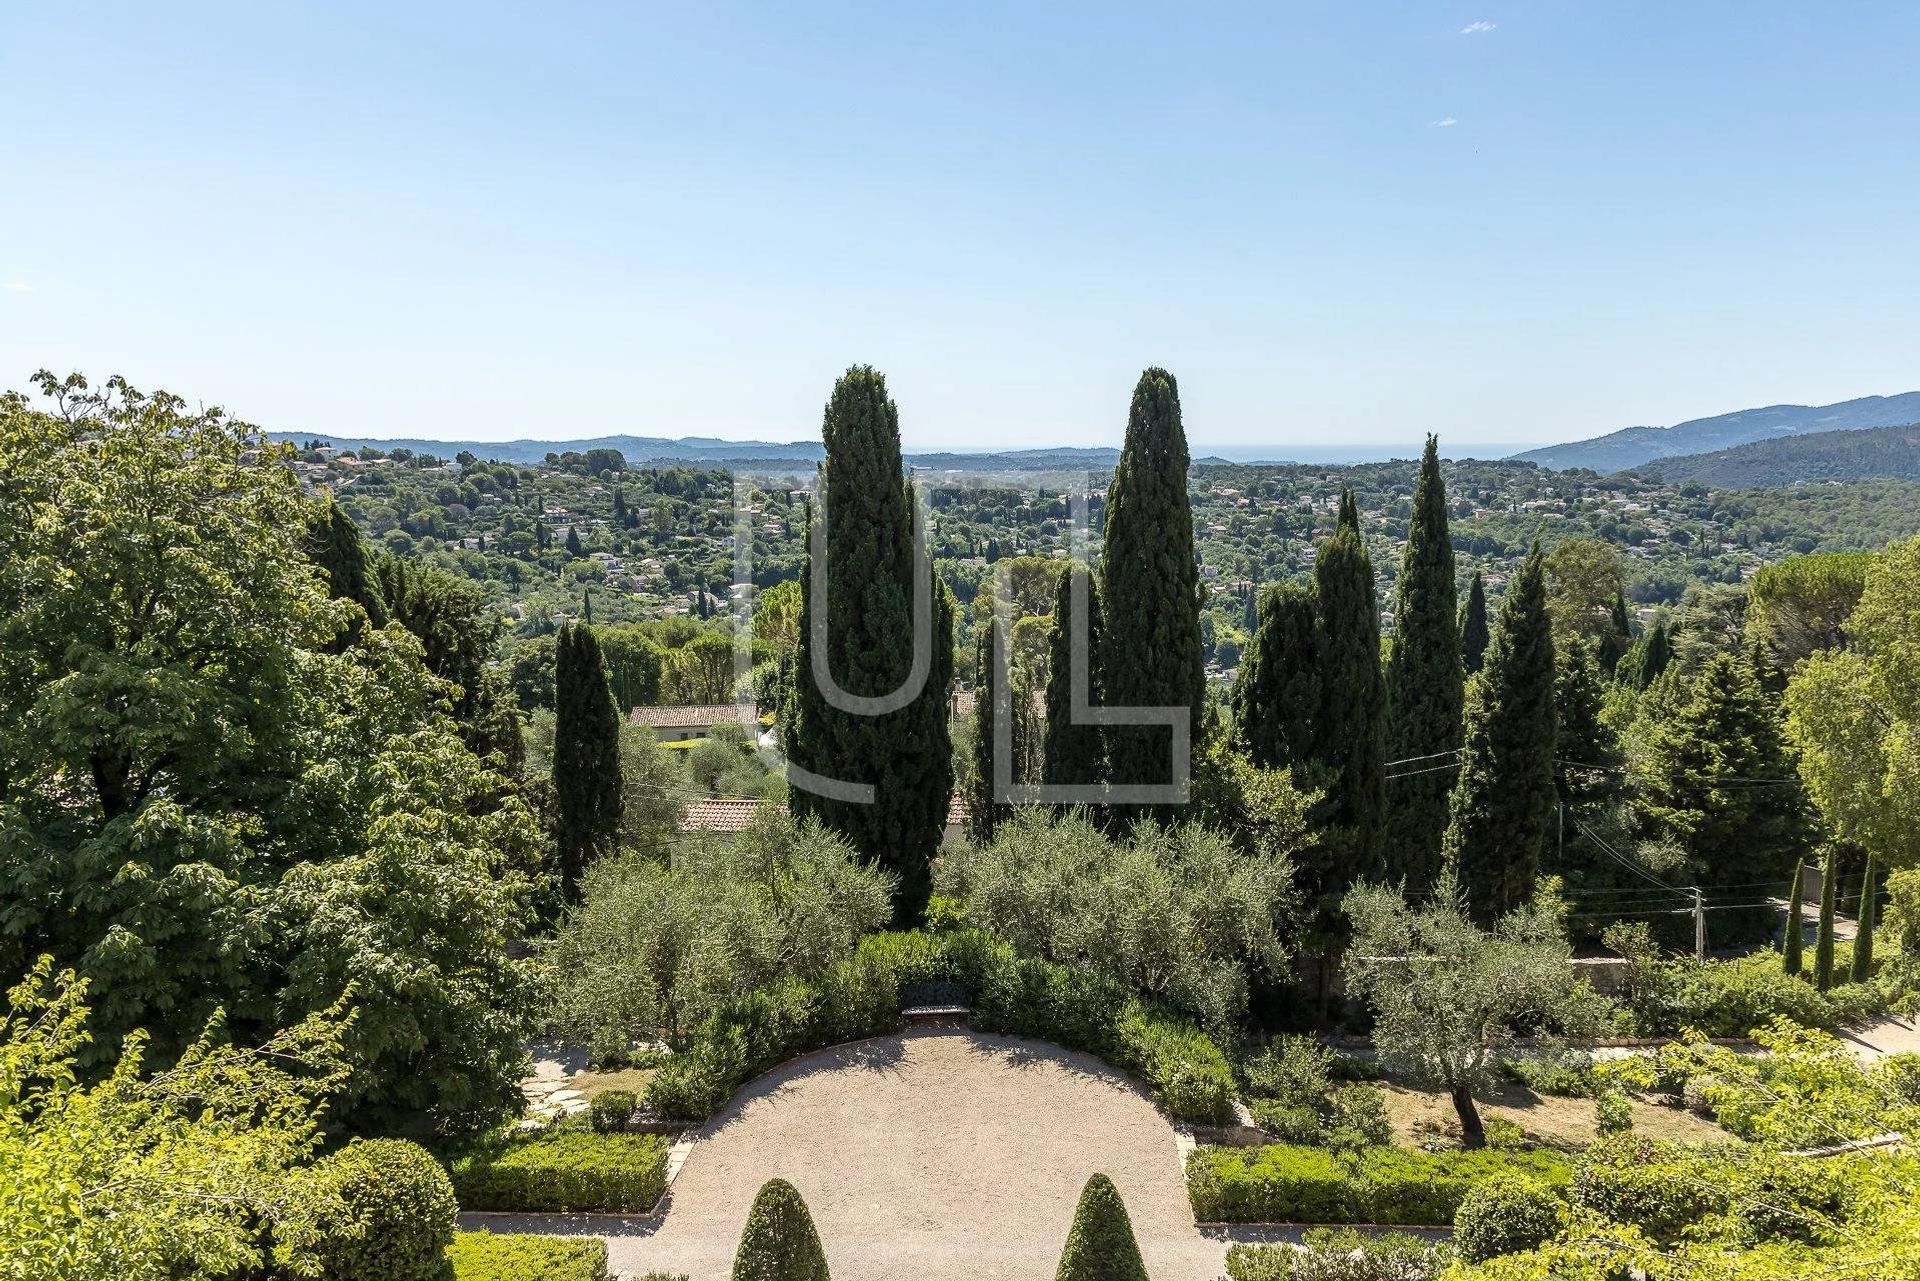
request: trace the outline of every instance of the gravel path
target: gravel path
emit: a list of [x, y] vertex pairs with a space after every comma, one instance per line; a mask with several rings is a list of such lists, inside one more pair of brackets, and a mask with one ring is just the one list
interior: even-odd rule
[[[784, 1177], [800, 1189], [815, 1219], [836, 1281], [1051, 1281], [1081, 1187], [1092, 1172], [1106, 1172], [1121, 1190], [1154, 1281], [1213, 1281], [1223, 1275], [1227, 1240], [1206, 1238], [1196, 1229], [1185, 1195], [1175, 1130], [1137, 1087], [1096, 1059], [1049, 1044], [970, 1033], [930, 1031], [883, 1038], [810, 1055], [755, 1081], [701, 1132], [659, 1224], [595, 1225], [610, 1240], [612, 1268], [631, 1277], [653, 1270], [686, 1274], [694, 1281], [725, 1281], [751, 1199], [766, 1178]], [[493, 1221], [487, 1227], [555, 1230], [560, 1224]]]

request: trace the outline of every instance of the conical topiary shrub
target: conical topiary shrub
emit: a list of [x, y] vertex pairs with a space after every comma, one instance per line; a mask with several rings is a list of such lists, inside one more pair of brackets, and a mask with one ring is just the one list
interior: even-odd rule
[[1103, 1173], [1092, 1175], [1081, 1194], [1071, 1229], [1054, 1281], [1149, 1281], [1130, 1223], [1128, 1214], [1116, 1186]]
[[1783, 973], [1797, 976], [1803, 972], [1803, 890], [1805, 870], [1804, 858], [1796, 864], [1793, 882], [1790, 891], [1788, 913], [1783, 934]]
[[804, 1202], [797, 1190], [782, 1179], [771, 1179], [762, 1186], [751, 1207], [736, 1255], [732, 1275], [733, 1281], [829, 1281], [829, 1273], [820, 1241]]

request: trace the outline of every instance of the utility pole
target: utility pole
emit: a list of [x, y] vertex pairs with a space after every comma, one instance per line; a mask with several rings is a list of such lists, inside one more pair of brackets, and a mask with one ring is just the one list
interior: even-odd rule
[[1703, 892], [1698, 886], [1691, 888], [1693, 900], [1693, 913], [1695, 925], [1695, 943], [1696, 959], [1704, 962], [1706, 958], [1706, 947], [1705, 910]]

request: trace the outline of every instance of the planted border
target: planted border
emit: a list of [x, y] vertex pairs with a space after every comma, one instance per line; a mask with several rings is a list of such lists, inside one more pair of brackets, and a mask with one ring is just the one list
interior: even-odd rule
[[1475, 1184], [1499, 1174], [1520, 1175], [1552, 1188], [1567, 1185], [1572, 1174], [1570, 1162], [1558, 1153], [1485, 1150], [1429, 1153], [1380, 1146], [1342, 1155], [1323, 1149], [1276, 1144], [1245, 1148], [1198, 1147], [1189, 1157], [1186, 1174], [1189, 1197], [1196, 1219], [1202, 1222], [1351, 1224], [1442, 1226], [1451, 1224], [1462, 1200]]
[[668, 1144], [664, 1136], [645, 1134], [604, 1134], [575, 1130], [547, 1130], [492, 1139], [452, 1161], [450, 1171], [461, 1209], [478, 1211], [646, 1213], [653, 1208], [665, 1190]]
[[483, 1231], [458, 1233], [446, 1254], [452, 1269], [452, 1281], [609, 1281], [607, 1242], [595, 1237], [571, 1237], [525, 1234], [499, 1234]]

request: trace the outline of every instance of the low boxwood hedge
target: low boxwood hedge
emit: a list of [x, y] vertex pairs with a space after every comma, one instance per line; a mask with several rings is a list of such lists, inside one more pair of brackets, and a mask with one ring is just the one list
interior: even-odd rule
[[593, 1133], [589, 1131], [553, 1129], [508, 1135], [481, 1143], [453, 1161], [450, 1168], [455, 1191], [462, 1209], [531, 1212], [568, 1212], [595, 1211], [630, 1213], [650, 1211], [664, 1191], [668, 1142], [659, 1135]]
[[817, 984], [788, 980], [728, 1004], [699, 1026], [686, 1049], [663, 1063], [648, 1088], [648, 1103], [664, 1117], [701, 1121], [718, 1112], [744, 1083], [780, 1063], [815, 1049], [901, 1030], [900, 995], [903, 987], [950, 983], [971, 994], [974, 1028], [1044, 1040], [1089, 1052], [1140, 1078], [1171, 1116], [1194, 1124], [1224, 1124], [1233, 1120], [1235, 1089], [1230, 1065], [1216, 1044], [1188, 1020], [1133, 998], [1107, 981], [1065, 967], [1015, 955], [1009, 946], [975, 931], [876, 934], [863, 939], [854, 956], [830, 969]]
[[464, 1232], [457, 1234], [447, 1253], [455, 1281], [609, 1281], [607, 1243], [598, 1238]]
[[1451, 1224], [1462, 1200], [1475, 1184], [1497, 1174], [1519, 1174], [1550, 1187], [1564, 1186], [1572, 1175], [1567, 1159], [1554, 1152], [1465, 1151], [1436, 1153], [1381, 1147], [1345, 1153], [1280, 1144], [1243, 1148], [1200, 1147], [1190, 1156], [1187, 1168], [1188, 1193], [1196, 1218], [1206, 1222], [1358, 1223], [1441, 1226]]

